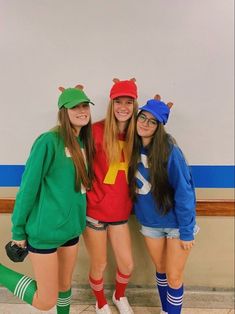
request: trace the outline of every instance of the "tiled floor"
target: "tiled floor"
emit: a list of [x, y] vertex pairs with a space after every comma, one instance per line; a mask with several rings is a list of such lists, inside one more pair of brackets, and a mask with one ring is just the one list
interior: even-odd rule
[[[57, 313], [55, 309], [45, 312], [39, 311], [28, 305], [20, 304], [10, 304], [0, 303], [0, 313], [3, 314], [42, 314], [44, 313], [53, 314]], [[195, 309], [189, 308], [184, 308], [181, 314], [234, 314], [234, 309], [201, 309], [199, 308]], [[81, 313], [88, 314], [95, 314], [94, 306], [88, 305], [71, 305], [71, 314], [77, 314]], [[160, 308], [156, 307], [140, 307], [137, 306], [133, 307], [134, 313], [139, 314], [156, 314], [160, 313]], [[112, 313], [116, 314], [118, 313], [114, 306], [111, 306]]]

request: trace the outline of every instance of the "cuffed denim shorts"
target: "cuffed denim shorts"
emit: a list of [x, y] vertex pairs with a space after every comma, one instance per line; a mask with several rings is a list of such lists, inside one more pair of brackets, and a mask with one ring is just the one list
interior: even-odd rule
[[[175, 239], [179, 239], [180, 237], [179, 229], [177, 228], [154, 228], [141, 225], [141, 229], [140, 231], [144, 236], [152, 238], [162, 238]], [[200, 229], [198, 225], [195, 225], [193, 234], [194, 236], [198, 233]]]
[[124, 224], [128, 222], [128, 220], [117, 221], [113, 222], [105, 222], [94, 219], [88, 216], [86, 218], [86, 226], [98, 231], [103, 231], [107, 229], [109, 225], [120, 225]]

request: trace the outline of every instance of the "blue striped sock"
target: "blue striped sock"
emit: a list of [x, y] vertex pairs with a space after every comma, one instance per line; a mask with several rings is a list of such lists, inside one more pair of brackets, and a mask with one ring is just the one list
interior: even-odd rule
[[180, 288], [176, 289], [174, 289], [168, 286], [167, 291], [167, 312], [170, 314], [180, 314], [183, 302], [183, 297], [184, 291], [183, 284]]
[[164, 273], [158, 273], [157, 271], [156, 276], [156, 281], [159, 294], [160, 300], [161, 300], [162, 310], [166, 312], [167, 312], [167, 281], [166, 274]]

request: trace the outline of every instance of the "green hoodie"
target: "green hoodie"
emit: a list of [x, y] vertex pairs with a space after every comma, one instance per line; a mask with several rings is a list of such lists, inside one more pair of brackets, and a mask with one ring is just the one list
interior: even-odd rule
[[[27, 161], [20, 188], [17, 195], [12, 218], [12, 240], [27, 240], [31, 246], [40, 249], [57, 248], [69, 240], [80, 235], [83, 231], [85, 227], [86, 215], [86, 195], [83, 189], [79, 192], [75, 192], [75, 170], [73, 162], [65, 147], [63, 141], [60, 137], [57, 132], [51, 131], [45, 133], [38, 137], [34, 143]], [[80, 139], [79, 144], [82, 146]]]

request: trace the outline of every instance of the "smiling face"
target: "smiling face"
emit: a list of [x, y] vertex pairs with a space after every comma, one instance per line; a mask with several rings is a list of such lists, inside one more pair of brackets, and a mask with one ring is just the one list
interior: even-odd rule
[[122, 126], [120, 125], [126, 126], [127, 123], [130, 118], [132, 117], [133, 113], [134, 103], [134, 99], [130, 97], [118, 97], [113, 100], [113, 111], [119, 125]]
[[89, 103], [82, 103], [70, 109], [67, 109], [70, 122], [72, 125], [76, 130], [77, 136], [83, 126], [87, 125], [90, 119], [90, 108]]
[[154, 134], [157, 129], [158, 123], [154, 116], [149, 112], [145, 111], [141, 111], [137, 119], [137, 132], [138, 134], [141, 138], [143, 145], [145, 146], [149, 144]]
[[114, 114], [117, 120], [120, 121], [126, 121], [130, 119], [133, 113], [133, 106], [134, 102], [133, 98], [127, 97], [118, 97], [113, 100], [114, 112]]

